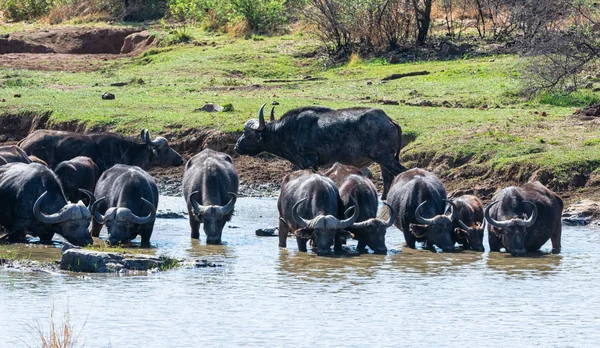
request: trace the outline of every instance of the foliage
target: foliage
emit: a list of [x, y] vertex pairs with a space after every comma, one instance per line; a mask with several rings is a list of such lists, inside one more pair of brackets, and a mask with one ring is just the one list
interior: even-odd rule
[[11, 20], [16, 21], [20, 21], [38, 18], [48, 13], [52, 5], [52, 0], [0, 0], [0, 11], [4, 11], [6, 17]]

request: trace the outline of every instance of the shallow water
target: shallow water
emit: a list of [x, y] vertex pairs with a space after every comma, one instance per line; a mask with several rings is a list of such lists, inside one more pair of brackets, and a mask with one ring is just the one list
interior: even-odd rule
[[[225, 246], [209, 246], [189, 239], [189, 226], [186, 219], [158, 220], [151, 240], [156, 253], [185, 258], [199, 258], [209, 255], [224, 261], [224, 267], [203, 269], [179, 269], [147, 275], [126, 276], [110, 275], [52, 274], [0, 271], [0, 347], [39, 346], [36, 325], [48, 326], [51, 309], [54, 303], [56, 321], [62, 320], [66, 307], [76, 331], [82, 330], [79, 342], [88, 347], [181, 347], [250, 345], [255, 346], [434, 346], [545, 346], [596, 346], [600, 339], [600, 297], [596, 295], [600, 280], [600, 229], [563, 227], [563, 254], [537, 257], [514, 258], [502, 253], [474, 253], [437, 254], [426, 251], [402, 249], [403, 238], [396, 228], [388, 230], [387, 247], [403, 252], [347, 258], [324, 258], [298, 252], [295, 241], [290, 237], [287, 250], [279, 250], [277, 238], [255, 236], [255, 229], [277, 225], [276, 199], [241, 198], [236, 205], [236, 214], [224, 231]], [[183, 201], [161, 197], [161, 207], [176, 211], [184, 209]], [[549, 242], [541, 250], [550, 251]]]

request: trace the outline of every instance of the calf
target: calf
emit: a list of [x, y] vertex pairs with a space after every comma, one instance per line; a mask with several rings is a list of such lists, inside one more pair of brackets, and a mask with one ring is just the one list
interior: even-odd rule
[[82, 188], [92, 192], [95, 190], [96, 183], [100, 175], [99, 169], [93, 161], [89, 157], [79, 156], [70, 160], [61, 162], [55, 169], [54, 171], [59, 178], [63, 186], [63, 189], [69, 201], [75, 203], [82, 200], [85, 204], [87, 200], [78, 189]]

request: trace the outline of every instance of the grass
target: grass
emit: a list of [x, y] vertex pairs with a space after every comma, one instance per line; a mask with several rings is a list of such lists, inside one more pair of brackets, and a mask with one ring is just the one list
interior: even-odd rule
[[[31, 325], [31, 329], [39, 334], [39, 345], [34, 345], [43, 348], [72, 348], [78, 345], [78, 340], [82, 331], [85, 326], [85, 321], [80, 329], [77, 333], [71, 321], [70, 314], [68, 308], [64, 313], [62, 321], [56, 321], [55, 314], [54, 304], [52, 304], [49, 327], [45, 329], [39, 322], [35, 325]], [[33, 347], [27, 344], [25, 344], [29, 347]]]
[[[101, 70], [84, 73], [0, 69], [0, 98], [7, 99], [2, 105], [5, 114], [27, 111], [52, 111], [51, 122], [58, 123], [76, 121], [90, 127], [108, 127], [114, 131], [135, 134], [144, 126], [152, 131], [177, 133], [189, 128], [208, 127], [227, 132], [240, 132], [247, 119], [254, 117], [261, 104], [278, 100], [277, 116], [294, 107], [317, 104], [337, 108], [356, 106], [379, 107], [399, 122], [405, 133], [418, 137], [403, 150], [403, 159], [409, 166], [450, 165], [446, 176], [451, 177], [461, 172], [467, 164], [475, 171], [464, 180], [479, 180], [487, 172], [514, 173], [516, 168], [541, 169], [554, 173], [551, 184], [558, 188], [566, 185], [573, 170], [591, 173], [600, 161], [599, 131], [593, 126], [580, 126], [568, 116], [577, 108], [600, 100], [600, 95], [589, 90], [568, 95], [546, 94], [529, 101], [520, 96], [521, 83], [519, 69], [522, 62], [516, 55], [408, 63], [392, 65], [382, 59], [366, 60], [356, 56], [347, 64], [334, 65], [318, 56], [319, 41], [309, 35], [289, 35], [252, 40], [236, 39], [226, 35], [207, 33], [191, 28], [194, 44], [155, 48], [137, 57], [105, 62]], [[214, 114], [192, 111], [205, 103], [232, 104], [233, 112]], [[405, 78], [382, 83], [380, 79], [392, 73], [403, 73], [421, 70], [431, 71], [430, 75]], [[324, 80], [296, 83], [264, 83], [268, 79], [299, 79], [310, 75]], [[110, 83], [140, 80], [144, 83], [131, 83], [124, 87], [111, 87]], [[382, 105], [374, 101], [387, 99], [400, 101], [400, 105]], [[116, 100], [104, 101], [99, 97], [105, 92], [115, 93]], [[413, 106], [425, 102], [434, 107]], [[18, 92], [23, 98], [12, 98]]]

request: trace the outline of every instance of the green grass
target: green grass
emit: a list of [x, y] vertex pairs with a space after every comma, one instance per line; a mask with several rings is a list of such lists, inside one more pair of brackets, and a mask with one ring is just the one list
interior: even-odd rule
[[[10, 70], [0, 70], [0, 98], [7, 99], [2, 105], [5, 114], [23, 111], [52, 111], [51, 123], [78, 121], [89, 127], [104, 126], [119, 132], [137, 134], [142, 126], [156, 132], [178, 132], [188, 128], [209, 127], [226, 132], [240, 132], [247, 119], [254, 117], [261, 104], [277, 100], [281, 105], [276, 109], [278, 117], [294, 107], [318, 104], [336, 108], [355, 106], [380, 107], [399, 122], [405, 133], [418, 136], [403, 152], [403, 160], [410, 166], [424, 166], [450, 162], [449, 177], [467, 162], [477, 179], [486, 169], [510, 172], [507, 168], [518, 166], [532, 171], [541, 168], [553, 172], [557, 187], [567, 182], [571, 171], [593, 171], [600, 162], [600, 134], [596, 128], [577, 126], [577, 121], [568, 117], [576, 108], [600, 100], [600, 95], [589, 90], [568, 95], [548, 94], [527, 101], [518, 93], [522, 87], [519, 70], [522, 62], [517, 56], [502, 56], [444, 61], [431, 61], [389, 65], [383, 59], [365, 60], [355, 57], [350, 64], [332, 65], [328, 60], [314, 57], [320, 43], [309, 35], [291, 35], [250, 40], [235, 39], [225, 35], [205, 33], [192, 28], [193, 44], [155, 48], [138, 57], [105, 62], [101, 70], [83, 73]], [[192, 111], [207, 103], [232, 104], [234, 111], [215, 114]], [[430, 75], [410, 77], [382, 83], [381, 78], [393, 73], [403, 73], [427, 69]], [[268, 79], [299, 79], [309, 75], [324, 80], [296, 83], [264, 83]], [[373, 101], [386, 99], [401, 101], [400, 105], [382, 105]], [[116, 100], [104, 101], [99, 98], [103, 92], [114, 92]], [[424, 101], [449, 107], [430, 107], [410, 106]], [[135, 81], [124, 87], [111, 87], [110, 83]], [[20, 93], [23, 98], [13, 98], [14, 93]]]

